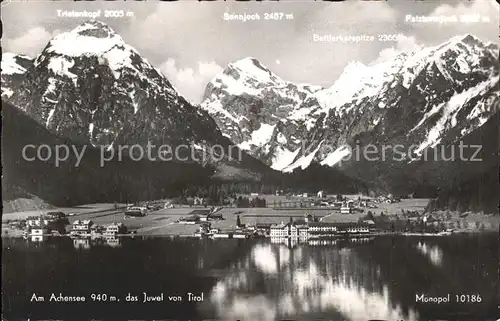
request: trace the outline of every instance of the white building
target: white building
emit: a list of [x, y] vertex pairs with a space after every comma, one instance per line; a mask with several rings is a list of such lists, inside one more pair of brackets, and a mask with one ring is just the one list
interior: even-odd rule
[[351, 222], [347, 223], [333, 222], [329, 223], [325, 222], [318, 222], [314, 223], [309, 223], [309, 236], [329, 236], [348, 233], [351, 234], [356, 234], [369, 233], [369, 224]]
[[91, 227], [93, 226], [93, 222], [90, 220], [77, 220], [73, 222], [71, 234], [73, 235], [90, 234], [91, 232]]
[[298, 230], [298, 234], [299, 238], [308, 238], [309, 236], [309, 227], [306, 225], [302, 225], [304, 226], [299, 226], [297, 230]]
[[354, 207], [354, 201], [351, 200], [347, 202], [343, 202], [340, 210], [341, 212], [341, 214], [349, 214], [353, 213]]
[[364, 223], [337, 223], [337, 227], [340, 234], [341, 233], [358, 234], [369, 233], [369, 225]]
[[105, 232], [106, 235], [112, 235], [121, 234], [125, 233], [126, 229], [126, 228], [123, 223], [114, 223], [107, 226]]
[[351, 226], [353, 227], [349, 227], [347, 230], [348, 233], [367, 233], [369, 232], [369, 228], [366, 226]]
[[307, 238], [309, 234], [309, 227], [306, 225], [298, 225], [294, 223], [289, 223], [285, 224], [281, 223], [277, 225], [272, 225], [270, 229], [270, 236], [276, 238]]
[[286, 224], [282, 223], [281, 223], [277, 225], [272, 225], [270, 229], [270, 236], [273, 237], [284, 237], [288, 236], [288, 229], [286, 228]]
[[41, 216], [37, 217], [28, 217], [28, 219], [26, 221], [27, 226], [34, 227], [43, 227], [47, 226], [50, 222], [50, 220], [45, 217]]
[[313, 223], [309, 223], [309, 234], [310, 236], [317, 235], [333, 235], [338, 233], [338, 229], [336, 224], [334, 223], [330, 223], [317, 222]]

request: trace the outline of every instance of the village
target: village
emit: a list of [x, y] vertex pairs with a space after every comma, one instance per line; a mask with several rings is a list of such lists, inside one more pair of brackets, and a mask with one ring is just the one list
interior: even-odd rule
[[90, 248], [90, 244], [103, 244], [115, 247], [120, 245], [120, 241], [119, 236], [127, 235], [127, 227], [121, 222], [104, 225], [99, 225], [90, 220], [76, 220], [69, 224], [68, 216], [62, 212], [49, 212], [39, 216], [31, 216], [26, 219], [16, 223], [15, 225], [18, 229], [23, 231], [22, 236], [26, 239], [32, 242], [40, 242], [47, 241], [49, 238], [59, 236], [67, 236], [72, 237], [75, 248]]
[[447, 235], [467, 228], [479, 231], [496, 227], [498, 223], [468, 222], [475, 214], [459, 215], [441, 212], [431, 213], [426, 211], [427, 199], [401, 199], [390, 196], [374, 198], [357, 195], [325, 195], [322, 190], [312, 196], [306, 193], [291, 195], [282, 195], [282, 191], [276, 191], [276, 195], [261, 195], [256, 193], [235, 197], [231, 205], [209, 206], [203, 198], [197, 197], [182, 203], [171, 200], [161, 200], [131, 204], [106, 204], [70, 209], [66, 213], [62, 211], [50, 211], [36, 215], [29, 215], [25, 217], [18, 213], [17, 218], [5, 220], [5, 215], [2, 224], [2, 234], [6, 236], [21, 236], [34, 242], [43, 241], [55, 236], [68, 236], [72, 238], [76, 248], [87, 248], [92, 244], [107, 244], [111, 246], [119, 246], [121, 236], [164, 236], [191, 237], [213, 239], [235, 239], [268, 238], [279, 243], [281, 239], [290, 239], [302, 241], [321, 241], [342, 238], [364, 238], [381, 235]]

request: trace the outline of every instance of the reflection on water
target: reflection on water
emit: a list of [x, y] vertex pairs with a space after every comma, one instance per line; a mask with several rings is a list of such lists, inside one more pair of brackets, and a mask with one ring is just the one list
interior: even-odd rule
[[91, 247], [89, 238], [74, 238], [73, 240], [73, 244], [76, 249], [78, 249], [89, 250]]
[[122, 246], [121, 241], [121, 239], [115, 236], [107, 236], [105, 239], [105, 243], [107, 246], [114, 247], [120, 247]]
[[[399, 320], [418, 320], [418, 314], [412, 309], [405, 312], [401, 306], [391, 301], [388, 287], [379, 280], [376, 273], [377, 267], [369, 265], [358, 257], [357, 253], [348, 248], [333, 247], [327, 253], [314, 251], [304, 251], [294, 243], [289, 247], [280, 243], [271, 244], [261, 243], [254, 246], [250, 253], [251, 259], [242, 271], [222, 278], [214, 287], [210, 297], [220, 317], [227, 320], [272, 320], [285, 317], [296, 317], [310, 313], [326, 316], [336, 315], [346, 320], [363, 321], [370, 319]], [[253, 273], [254, 269], [258, 270], [258, 274]]]
[[373, 237], [366, 237], [362, 238], [342, 239], [334, 239], [328, 240], [330, 239], [320, 240], [308, 240], [307, 244], [311, 246], [331, 246], [345, 243], [356, 244], [367, 244], [371, 242], [376, 238]]
[[48, 240], [49, 238], [49, 236], [45, 235], [31, 235], [30, 239], [31, 241], [32, 242], [36, 242], [34, 243], [40, 242], [44, 242]]
[[255, 264], [263, 273], [268, 274], [273, 274], [278, 272], [278, 261], [275, 256], [275, 254], [269, 246], [262, 245], [258, 244], [253, 250], [252, 253], [252, 257]]
[[[88, 237], [73, 237], [71, 238], [73, 245], [75, 249], [84, 250], [90, 250], [94, 246], [102, 245], [112, 247], [122, 247], [122, 242], [120, 238], [113, 235], [109, 235], [104, 237], [96, 237], [92, 236]], [[44, 243], [48, 242], [59, 236], [41, 235], [30, 235], [27, 239], [34, 243]]]
[[92, 246], [103, 245], [111, 247], [121, 247], [121, 240], [119, 237], [113, 236], [107, 236], [105, 237], [93, 238], [89, 237], [85, 238], [73, 238], [73, 244], [75, 248], [76, 249], [85, 250], [89, 250]]
[[424, 241], [419, 241], [417, 245], [417, 249], [429, 259], [432, 263], [433, 264], [437, 266], [441, 266], [442, 262], [443, 252], [439, 247], [438, 245], [430, 245], [428, 244]]
[[[4, 266], [3, 273], [6, 318], [23, 320], [28, 315], [43, 319], [57, 319], [73, 320], [76, 314], [85, 319], [95, 318], [96, 311], [105, 316], [100, 320], [115, 319], [209, 319], [263, 321], [281, 319], [346, 321], [389, 320], [416, 320], [457, 319], [457, 315], [470, 316], [468, 320], [487, 320], [498, 311], [498, 235], [457, 235], [436, 238], [406, 237], [381, 237], [362, 239], [310, 240], [219, 240], [151, 238], [141, 237], [71, 239], [67, 237], [48, 237], [32, 239], [5, 239], [2, 245]], [[204, 293], [205, 302], [168, 302], [134, 305], [124, 300], [114, 305], [91, 304], [81, 305], [44, 305], [27, 303], [26, 298], [35, 293], [67, 292], [71, 294], [89, 294], [103, 291], [124, 298], [129, 293], [154, 293], [163, 292], [167, 295], [182, 293]], [[430, 305], [415, 302], [415, 293], [426, 293], [431, 296], [466, 293], [481, 294], [482, 304], [464, 304]]]

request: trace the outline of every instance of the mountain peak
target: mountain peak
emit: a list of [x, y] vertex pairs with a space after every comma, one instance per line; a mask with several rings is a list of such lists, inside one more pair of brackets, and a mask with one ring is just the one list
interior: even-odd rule
[[494, 56], [498, 56], [498, 51], [499, 47], [498, 44], [490, 41], [485, 41], [471, 34], [467, 34], [453, 38], [456, 42], [458, 42], [472, 46], [477, 46], [489, 49], [497, 52], [497, 54], [493, 54]]
[[230, 63], [224, 71], [223, 74], [232, 78], [236, 80], [240, 79], [247, 79], [252, 83], [257, 82], [263, 84], [281, 84], [283, 81], [260, 62], [260, 61], [253, 57], [247, 57]]
[[247, 69], [256, 67], [257, 68], [266, 72], [270, 72], [271, 71], [260, 62], [260, 61], [253, 57], [246, 57], [230, 64], [230, 65], [239, 67], [243, 69]]
[[113, 29], [112, 29], [106, 24], [100, 21], [96, 20], [89, 20], [84, 22], [71, 31], [72, 33], [76, 33], [82, 36], [90, 36], [98, 38], [109, 38], [116, 35]]
[[442, 47], [446, 47], [450, 45], [452, 46], [456, 46], [458, 44], [463, 44], [471, 46], [476, 46], [485, 47], [486, 45], [487, 44], [477, 37], [471, 34], [467, 33], [468, 34], [459, 35], [452, 38], [447, 42], [442, 45]]
[[462, 37], [462, 41], [466, 42], [469, 41], [479, 41], [479, 39], [473, 35], [471, 34], [466, 34], [466, 35]]
[[54, 37], [47, 46], [44, 51], [50, 53], [54, 53], [68, 56], [97, 55], [97, 56], [108, 51], [114, 47], [119, 46], [124, 47], [125, 45], [123, 39], [112, 30], [109, 26], [102, 22], [94, 20], [89, 20], [79, 25], [71, 31], [62, 33]]
[[350, 61], [346, 66], [337, 81], [340, 79], [343, 83], [346, 79], [350, 79], [355, 82], [359, 81], [364, 75], [370, 71], [370, 68], [361, 62], [359, 61]]
[[368, 68], [365, 64], [359, 61], [350, 61], [346, 66], [344, 69], [344, 72], [348, 72], [353, 71], [357, 72]]

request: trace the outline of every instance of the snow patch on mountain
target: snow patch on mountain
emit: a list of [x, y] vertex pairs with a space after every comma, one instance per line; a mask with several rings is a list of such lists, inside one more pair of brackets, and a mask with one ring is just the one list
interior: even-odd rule
[[305, 107], [297, 106], [290, 114], [287, 118], [288, 120], [303, 121], [307, 120], [313, 112], [318, 110], [318, 106]]
[[272, 159], [272, 163], [271, 168], [275, 170], [281, 171], [285, 168], [290, 165], [291, 162], [296, 158], [299, 153], [301, 149], [297, 148], [295, 151], [291, 151], [279, 145], [276, 149]]
[[259, 94], [261, 90], [256, 89], [250, 86], [246, 86], [232, 77], [225, 75], [221, 75], [214, 79], [213, 83], [215, 87], [226, 90], [236, 95], [240, 95], [245, 93], [247, 94], [251, 94], [255, 95]]
[[67, 77], [71, 79], [72, 80], [74, 85], [76, 86], [78, 76], [68, 70], [73, 67], [74, 63], [73, 59], [67, 59], [61, 56], [57, 56], [50, 59], [48, 66], [49, 69], [55, 74], [63, 77]]
[[4, 87], [2, 87], [2, 94], [1, 92], [2, 98], [7, 98], [11, 97], [14, 93], [14, 91], [12, 89]]
[[224, 108], [219, 100], [214, 99], [214, 101], [210, 103], [202, 103], [201, 107], [206, 110], [210, 113], [212, 114], [216, 114], [220, 113], [221, 114], [226, 118], [232, 121], [233, 122], [238, 122], [238, 119], [235, 117]]
[[285, 144], [289, 141], [288, 140], [284, 134], [280, 132], [277, 135], [277, 142], [281, 144]]
[[125, 50], [120, 49], [116, 47], [115, 47], [110, 50], [109, 50], [105, 56], [106, 60], [107, 58], [108, 65], [111, 69], [116, 70], [117, 70], [124, 67], [125, 66], [130, 66], [132, 63], [130, 57], [130, 53]]
[[2, 53], [1, 70], [2, 75], [7, 74], [7, 75], [18, 74], [24, 74], [27, 70], [23, 67], [17, 62], [17, 58], [21, 58], [30, 59], [28, 56], [13, 54], [14, 53]]
[[261, 124], [258, 130], [253, 131], [251, 135], [251, 139], [241, 143], [237, 146], [244, 150], [250, 150], [252, 146], [262, 147], [270, 141], [276, 125]]
[[322, 165], [326, 165], [332, 167], [340, 162], [346, 157], [351, 154], [352, 151], [350, 146], [346, 145], [345, 145], [338, 147], [335, 151], [327, 155], [320, 163]]
[[283, 172], [293, 172], [293, 170], [300, 167], [302, 169], [306, 169], [312, 162], [324, 142], [324, 140], [322, 140], [314, 150], [310, 153], [308, 155], [302, 156], [290, 165], [283, 169]]
[[[316, 96], [319, 103], [322, 107], [325, 113], [332, 109], [339, 115], [350, 112], [357, 104], [363, 98], [376, 95], [381, 89], [383, 85], [393, 80], [395, 75], [401, 68], [402, 59], [394, 59], [371, 66], [367, 66], [360, 62], [355, 61], [348, 64], [340, 76], [330, 88], [318, 92]], [[340, 107], [347, 105], [344, 109]], [[381, 104], [381, 109], [385, 106]]]
[[471, 70], [467, 62], [464, 57], [460, 56], [456, 61], [457, 69], [458, 70], [462, 73], [465, 74], [469, 73]]
[[50, 125], [53, 118], [54, 114], [56, 108], [54, 108], [56, 107], [52, 108], [49, 112], [46, 122], [46, 127], [48, 128]]
[[499, 110], [500, 106], [500, 90], [487, 98], [480, 101], [472, 110], [466, 117], [467, 120], [479, 119], [479, 123], [482, 125], [487, 121], [489, 114], [493, 111]]
[[[497, 76], [459, 93], [457, 93], [451, 97], [449, 101], [433, 107], [429, 113], [425, 115], [413, 130], [414, 130], [423, 124], [433, 115], [439, 112], [440, 116], [438, 120], [427, 133], [426, 138], [415, 151], [419, 156], [427, 147], [435, 147], [441, 140], [444, 133], [457, 125], [457, 115], [463, 106], [472, 99], [478, 96], [484, 95], [485, 93], [498, 83], [499, 77]], [[478, 121], [476, 128], [484, 124], [487, 120], [487, 118], [477, 117]], [[466, 135], [470, 131], [464, 131], [461, 135]]]

